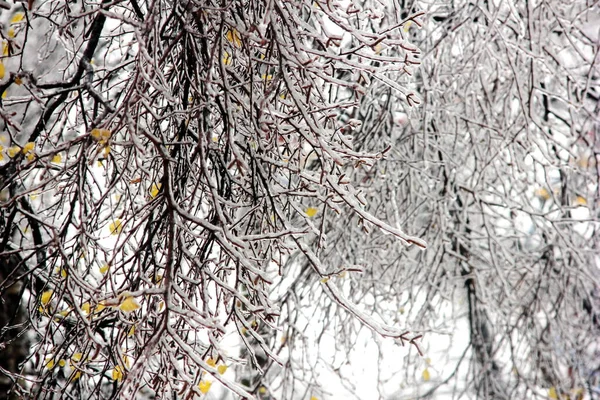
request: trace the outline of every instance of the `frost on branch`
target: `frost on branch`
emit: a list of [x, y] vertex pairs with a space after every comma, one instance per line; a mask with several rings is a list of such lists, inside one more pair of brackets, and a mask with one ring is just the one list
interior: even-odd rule
[[[357, 106], [370, 97], [373, 84], [390, 88], [390, 98], [410, 106], [420, 102], [408, 85], [420, 52], [407, 40], [407, 25], [420, 25], [421, 14], [404, 17], [392, 6], [382, 11], [382, 4], [308, 1], [254, 1], [250, 2], [160, 1], [91, 2], [85, 6], [50, 0], [19, 11], [11, 36], [5, 40], [2, 116], [4, 143], [15, 150], [1, 161], [4, 217], [1, 255], [10, 257], [12, 271], [2, 285], [24, 282], [34, 352], [23, 365], [32, 383], [16, 383], [11, 390], [37, 398], [51, 397], [51, 391], [102, 398], [132, 397], [136, 393], [160, 397], [175, 392], [184, 398], [226, 388], [244, 399], [267, 395], [271, 390], [286, 393], [285, 384], [307, 385], [306, 368], [295, 365], [294, 339], [303, 337], [292, 317], [301, 305], [290, 299], [308, 288], [326, 296], [328, 305], [343, 308], [380, 334], [406, 339], [402, 333], [343, 298], [344, 285], [328, 281], [323, 290], [318, 283], [336, 274], [357, 273], [369, 268], [347, 260], [337, 266], [321, 262], [323, 249], [331, 248], [326, 236], [351, 222], [367, 232], [371, 225], [396, 239], [394, 246], [414, 244], [423, 249], [426, 242], [403, 231], [396, 220], [382, 221], [353, 184], [356, 170], [367, 170], [386, 155], [385, 145], [369, 153], [353, 146], [353, 137], [362, 127], [356, 117]], [[271, 387], [250, 369], [266, 376], [273, 367], [289, 372], [292, 362], [297, 374], [281, 381], [282, 388]], [[280, 344], [280, 332], [286, 332], [288, 348]]]

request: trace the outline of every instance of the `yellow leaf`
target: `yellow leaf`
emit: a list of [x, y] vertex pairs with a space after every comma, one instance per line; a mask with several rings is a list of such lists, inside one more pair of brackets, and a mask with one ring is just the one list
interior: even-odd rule
[[110, 266], [108, 264], [104, 264], [103, 266], [99, 268], [99, 272], [102, 274], [106, 274], [109, 270]]
[[9, 45], [7, 41], [5, 40], [3, 40], [2, 43], [2, 48], [3, 46], [2, 52], [3, 56], [8, 56], [9, 54]]
[[226, 39], [235, 46], [237, 47], [241, 47], [242, 42], [241, 41], [241, 37], [239, 32], [234, 28], [229, 30], [226, 35]]
[[58, 274], [63, 278], [65, 278], [67, 275], [66, 271], [64, 269], [60, 268], [56, 268], [55, 271]]
[[103, 153], [105, 157], [108, 157], [109, 154], [111, 149], [109, 145], [106, 145], [103, 149]]
[[543, 200], [546, 200], [550, 199], [551, 196], [549, 191], [545, 188], [539, 188], [535, 191], [535, 195]]
[[548, 391], [548, 397], [555, 400], [559, 399], [558, 395], [556, 391], [555, 387], [551, 387]]
[[315, 396], [311, 396], [310, 400], [317, 400], [319, 399]]
[[59, 316], [60, 315], [63, 317], [67, 317], [71, 311], [68, 309], [64, 310], [63, 310], [59, 312]]
[[267, 393], [267, 389], [263, 386], [262, 385], [259, 389], [259, 393], [261, 394], [265, 394]]
[[78, 352], [77, 352], [72, 355], [71, 360], [74, 362], [79, 362], [82, 358], [82, 353]]
[[112, 379], [119, 382], [122, 381], [123, 377], [123, 372], [121, 366], [118, 365], [113, 369], [112, 374]]
[[94, 128], [90, 133], [93, 139], [103, 144], [107, 143], [111, 136], [111, 134], [110, 130]]
[[126, 367], [126, 368], [130, 368], [131, 364], [130, 358], [126, 355], [122, 355], [124, 356], [122, 358], [124, 363]]
[[21, 152], [21, 148], [18, 146], [13, 146], [7, 149], [7, 153], [10, 158], [14, 158], [15, 156]]
[[14, 80], [14, 83], [19, 86], [22, 84], [22, 78], [20, 76], [16, 76]]
[[66, 361], [64, 359], [60, 359], [58, 363], [60, 365], [58, 366], [64, 367], [66, 365]]
[[81, 371], [78, 371], [74, 373], [71, 379], [71, 381], [74, 381], [80, 378], [81, 376]]
[[271, 80], [272, 80], [273, 76], [270, 74], [264, 74], [260, 77], [266, 82], [267, 82]]
[[81, 307], [81, 310], [87, 314], [91, 313], [90, 312], [90, 306], [89, 302], [84, 303]]
[[587, 202], [585, 198], [581, 196], [577, 196], [576, 201], [575, 199], [575, 204], [578, 205], [583, 206], [587, 205]]
[[0, 64], [0, 79], [3, 79], [5, 75], [5, 68], [3, 63], [1, 61]]
[[318, 209], [313, 207], [308, 207], [305, 211], [306, 215], [311, 218], [315, 216], [318, 212]]
[[32, 152], [34, 152], [33, 151], [35, 147], [35, 143], [33, 142], [28, 142], [23, 146], [22, 151], [25, 154]]
[[427, 368], [425, 368], [422, 373], [422, 380], [426, 382], [430, 380], [430, 374]]
[[27, 153], [26, 156], [27, 160], [32, 161], [35, 159], [35, 153], [34, 153], [30, 152], [32, 153]]
[[403, 32], [408, 32], [412, 23], [412, 21], [407, 21], [404, 25], [403, 30], [405, 31]]
[[99, 313], [104, 309], [107, 307], [102, 303], [104, 302], [100, 302], [95, 308], [95, 313]]
[[41, 300], [40, 301], [43, 306], [47, 305], [50, 301], [52, 297], [53, 293], [53, 290], [48, 290], [44, 292], [43, 292], [41, 296]]
[[152, 185], [150, 189], [150, 196], [153, 198], [155, 198], [158, 194], [161, 188], [161, 184], [160, 183], [156, 184], [157, 183], [153, 184]]
[[206, 364], [212, 367], [215, 367], [216, 363], [216, 362], [213, 358], [209, 358], [206, 360]]
[[8, 31], [8, 34], [9, 38], [14, 38], [15, 36], [15, 32], [14, 28], [10, 28]]
[[223, 57], [222, 61], [224, 65], [231, 65], [232, 63], [232, 58], [230, 54], [226, 51], [225, 51], [223, 55]]
[[205, 381], [201, 381], [198, 385], [199, 390], [204, 394], [208, 393], [212, 384], [211, 382]]
[[101, 132], [100, 134], [100, 129], [96, 128], [94, 128], [90, 133], [95, 140], [100, 140], [100, 139], [102, 136]]
[[120, 305], [119, 308], [126, 313], [131, 312], [136, 310], [141, 307], [133, 297], [129, 296], [130, 297], [126, 297]]
[[16, 13], [15, 13], [10, 22], [10, 24], [15, 24], [20, 22], [24, 19], [25, 15], [24, 13], [20, 12]]
[[329, 281], [329, 277], [325, 277], [320, 280], [321, 283], [325, 283]]
[[46, 364], [45, 366], [48, 370], [52, 370], [54, 368], [55, 364], [55, 363], [54, 359], [49, 359]]
[[131, 337], [132, 336], [135, 334], [135, 325], [132, 325], [128, 332], [127, 336]]
[[112, 235], [118, 235], [122, 230], [122, 223], [120, 219], [117, 219], [109, 225], [109, 230]]
[[381, 43], [378, 43], [378, 44], [374, 46], [373, 50], [375, 51], [375, 54], [379, 55], [383, 49], [383, 47]]
[[228, 368], [227, 365], [219, 365], [217, 368], [219, 374], [222, 375], [226, 372], [227, 368]]
[[62, 160], [62, 156], [60, 154], [56, 154], [56, 156], [55, 154], [51, 160], [52, 163], [60, 163]]

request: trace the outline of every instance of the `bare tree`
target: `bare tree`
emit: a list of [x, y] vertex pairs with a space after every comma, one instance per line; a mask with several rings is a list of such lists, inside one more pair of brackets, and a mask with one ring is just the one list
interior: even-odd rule
[[[50, 0], [42, 3], [17, 4], [5, 18], [1, 77], [3, 138], [2, 179], [2, 293], [19, 293], [11, 307], [25, 307], [28, 324], [2, 316], [3, 329], [31, 339], [32, 347], [24, 362], [19, 358], [2, 370], [16, 396], [39, 399], [52, 398], [190, 398], [207, 394], [216, 381], [240, 398], [265, 398], [276, 392], [293, 399], [295, 389], [315, 394], [308, 381], [299, 386], [284, 376], [298, 373], [291, 350], [284, 358], [283, 348], [304, 337], [289, 316], [300, 311], [295, 300], [315, 284], [325, 307], [334, 305], [379, 334], [418, 346], [404, 327], [374, 317], [356, 305], [331, 277], [367, 268], [326, 262], [327, 231], [344, 228], [349, 219], [358, 220], [362, 228], [383, 231], [394, 243], [426, 248], [425, 242], [383, 219], [365, 205], [362, 192], [351, 183], [352, 175], [383, 158], [389, 149], [355, 149], [351, 132], [361, 124], [354, 116], [375, 80], [389, 89], [394, 98], [413, 106], [419, 101], [407, 83], [420, 52], [408, 41], [406, 26], [420, 24], [421, 13], [406, 14], [392, 4], [384, 15], [378, 3], [353, 4], [313, 1], [115, 1], [67, 2]], [[264, 379], [274, 370], [283, 371], [283, 380]], [[12, 333], [2, 335], [5, 346], [15, 341]]]

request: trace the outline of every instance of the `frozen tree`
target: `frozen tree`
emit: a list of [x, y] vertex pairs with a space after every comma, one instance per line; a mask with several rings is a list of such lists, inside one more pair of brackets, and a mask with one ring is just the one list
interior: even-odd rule
[[8, 357], [0, 361], [0, 395], [40, 398], [166, 398], [223, 397], [268, 399], [375, 398], [509, 398], [594, 399], [600, 397], [598, 235], [600, 131], [599, 126], [598, 8], [589, 2], [460, 0], [449, 2], [385, 1], [139, 1], [65, 2], [16, 3], [3, 17], [0, 118], [2, 123], [0, 281], [0, 342]]
[[[374, 316], [332, 278], [367, 272], [370, 266], [328, 261], [338, 233], [357, 221], [363, 230], [386, 234], [385, 246], [426, 248], [426, 243], [366, 204], [364, 191], [351, 182], [357, 171], [367, 171], [390, 153], [390, 147], [371, 149], [353, 144], [353, 134], [360, 127], [357, 111], [375, 95], [370, 86], [389, 88], [388, 98], [411, 106], [420, 102], [408, 85], [420, 52], [409, 42], [407, 26], [419, 26], [422, 12], [408, 13], [397, 4], [302, 1], [147, 1], [143, 0], [70, 2], [53, 1], [17, 3], [3, 15], [0, 113], [2, 128], [0, 257], [2, 298], [0, 344], [11, 351], [11, 364], [0, 363], [5, 396], [32, 398], [189, 398], [227, 393], [238, 398], [317, 398], [320, 389], [309, 375], [311, 354], [302, 362], [300, 343], [308, 344], [301, 328], [302, 298], [324, 307], [381, 335], [418, 349], [417, 337], [400, 324]], [[312, 326], [327, 326], [328, 320], [317, 314]]]
[[[415, 71], [415, 84], [422, 96], [422, 106], [413, 109], [396, 100], [390, 86], [374, 81], [354, 117], [363, 123], [354, 136], [355, 151], [375, 151], [392, 145], [390, 152], [370, 168], [355, 169], [351, 179], [355, 188], [363, 193], [368, 210], [428, 241], [426, 253], [404, 249], [374, 229], [369, 236], [360, 235], [361, 225], [351, 224], [345, 232], [330, 224], [329, 240], [337, 243], [323, 254], [332, 265], [359, 264], [368, 266], [362, 275], [351, 275], [348, 286], [354, 300], [369, 299], [374, 314], [424, 335], [423, 360], [415, 362], [415, 347], [400, 362], [386, 363], [387, 343], [379, 344], [378, 386], [382, 397], [393, 392], [394, 399], [443, 398], [513, 399], [517, 398], [600, 399], [600, 288], [598, 235], [600, 154], [598, 49], [600, 18], [597, 7], [585, 1], [561, 2], [454, 1], [450, 2], [403, 2], [398, 7], [408, 13], [424, 10], [427, 16], [422, 29], [409, 28], [413, 42], [422, 49], [421, 67]], [[354, 325], [346, 324], [338, 336], [351, 349]]]

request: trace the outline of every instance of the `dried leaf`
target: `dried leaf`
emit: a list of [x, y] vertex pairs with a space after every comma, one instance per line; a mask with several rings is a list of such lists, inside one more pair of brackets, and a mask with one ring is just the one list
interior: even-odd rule
[[53, 295], [53, 290], [48, 290], [44, 292], [43, 291], [40, 301], [43, 306], [47, 305], [50, 301]]
[[122, 381], [123, 377], [123, 371], [121, 367], [121, 366], [116, 365], [112, 372], [112, 379], [119, 382]]
[[20, 22], [24, 19], [25, 15], [25, 14], [21, 12], [18, 12], [14, 14], [10, 21], [10, 24], [15, 24]]
[[127, 313], [130, 312], [137, 310], [140, 306], [137, 302], [133, 297], [130, 296], [125, 298], [122, 302], [119, 307], [120, 310]]
[[242, 43], [240, 33], [235, 29], [230, 29], [226, 34], [226, 39], [235, 46], [240, 48]]
[[223, 64], [227, 66], [232, 64], [232, 58], [230, 54], [226, 51], [225, 51], [223, 55], [223, 59], [222, 60]]
[[212, 382], [205, 381], [201, 381], [198, 385], [199, 390], [204, 394], [208, 393], [212, 384]]
[[313, 207], [308, 207], [305, 211], [306, 215], [311, 218], [315, 216], [318, 212], [318, 209]]
[[109, 225], [109, 230], [112, 235], [118, 235], [122, 230], [122, 223], [120, 219], [117, 219]]
[[539, 188], [535, 191], [535, 195], [543, 200], [546, 200], [550, 199], [551, 196], [549, 191], [545, 188]]
[[157, 183], [153, 184], [152, 185], [150, 189], [150, 194], [151, 198], [155, 198], [158, 194], [160, 190], [162, 185], [160, 183], [156, 184]]
[[429, 373], [428, 368], [425, 368], [422, 373], [422, 377], [423, 381], [428, 382], [430, 379], [430, 371]]
[[15, 156], [21, 152], [21, 148], [18, 146], [13, 146], [7, 149], [7, 153], [10, 158], [14, 158]]

